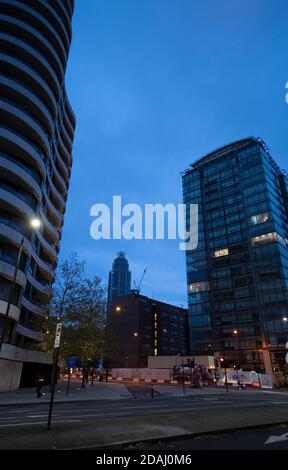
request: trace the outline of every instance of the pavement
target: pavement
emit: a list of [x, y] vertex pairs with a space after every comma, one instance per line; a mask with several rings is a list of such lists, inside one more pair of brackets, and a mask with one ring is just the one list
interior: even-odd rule
[[[77, 391], [81, 399], [73, 401], [56, 400], [53, 412], [52, 430], [47, 431], [48, 400], [38, 401], [34, 398], [34, 403], [3, 404], [2, 394], [0, 412], [0, 450], [33, 449], [122, 449], [126, 446], [149, 445], [153, 446], [158, 441], [164, 442], [178, 438], [183, 442], [192, 438], [230, 432], [241, 429], [255, 429], [288, 422], [288, 391], [230, 390], [228, 394], [222, 389], [188, 389], [184, 395], [181, 387], [168, 386], [155, 386], [155, 396], [149, 395], [150, 387], [146, 385], [98, 383], [90, 389]], [[97, 395], [97, 399], [83, 399], [81, 394], [89, 396]], [[104, 393], [110, 397], [118, 395], [118, 399], [103, 398]], [[121, 397], [124, 386], [128, 395]], [[71, 396], [77, 392], [72, 390]]]
[[[160, 394], [166, 396], [183, 396], [183, 389], [182, 385], [153, 385], [129, 383], [101, 382], [95, 382], [93, 386], [87, 384], [83, 389], [81, 380], [74, 380], [70, 383], [68, 396], [67, 393], [67, 381], [62, 381], [57, 384], [55, 390], [55, 401], [68, 402], [93, 400], [118, 400], [124, 398], [133, 398], [135, 391], [139, 392], [150, 398], [152, 388], [155, 395]], [[36, 388], [22, 389], [14, 392], [0, 393], [0, 406], [10, 404], [10, 405], [42, 403], [50, 402], [50, 391], [48, 386], [42, 388], [42, 397], [38, 399], [36, 396]], [[185, 395], [212, 394], [222, 394], [224, 389], [221, 387], [212, 387], [200, 389], [192, 389], [185, 385]], [[231, 390], [233, 393], [235, 390]]]

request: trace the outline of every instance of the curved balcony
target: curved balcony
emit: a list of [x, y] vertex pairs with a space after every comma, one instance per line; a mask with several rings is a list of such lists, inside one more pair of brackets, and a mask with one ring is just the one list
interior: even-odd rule
[[53, 216], [55, 220], [55, 226], [56, 224], [57, 228], [61, 228], [63, 224], [63, 216], [61, 212], [56, 208], [55, 207], [50, 200], [45, 191], [44, 190], [43, 194], [48, 207]]
[[59, 16], [62, 20], [62, 21], [65, 26], [66, 31], [69, 39], [69, 43], [71, 42], [72, 32], [71, 22], [71, 18], [68, 13], [64, 6], [63, 7], [62, 1], [56, 0], [53, 3], [53, 7]]
[[23, 296], [22, 299], [22, 305], [28, 310], [34, 314], [43, 318], [46, 318], [46, 313], [44, 309], [34, 304], [27, 299]]
[[73, 131], [73, 136], [74, 134], [74, 133], [76, 125], [76, 118], [71, 106], [68, 98], [66, 92], [66, 88], [65, 91], [65, 110], [67, 113], [69, 119], [71, 123]]
[[62, 140], [64, 143], [69, 152], [73, 151], [72, 150], [73, 143], [66, 129], [65, 124], [66, 123], [62, 123], [60, 135], [61, 135]]
[[40, 242], [42, 247], [48, 256], [50, 256], [54, 262], [57, 261], [57, 252], [55, 246], [49, 243], [48, 242], [41, 233], [42, 232], [37, 232], [37, 236]]
[[70, 173], [68, 169], [67, 165], [62, 158], [57, 148], [56, 150], [56, 154], [57, 160], [59, 164], [61, 167], [61, 169], [65, 175], [66, 181], [67, 182], [69, 182], [70, 177]]
[[50, 234], [53, 239], [54, 239], [55, 243], [58, 243], [60, 239], [59, 235], [59, 231], [52, 225], [44, 213], [42, 207], [40, 207], [40, 216], [45, 226], [45, 227]]
[[62, 190], [66, 195], [67, 193], [67, 187], [64, 180], [62, 176], [59, 172], [56, 166], [54, 161], [52, 160], [51, 160], [54, 176], [55, 176], [62, 189]]
[[1, 347], [0, 354], [0, 358], [5, 359], [12, 361], [25, 362], [37, 363], [46, 364], [52, 364], [53, 360], [52, 356], [42, 352], [19, 348], [10, 344], [3, 343]]
[[53, 194], [57, 200], [58, 203], [61, 209], [64, 210], [65, 208], [66, 203], [62, 196], [57, 189], [54, 184], [51, 178], [49, 173], [47, 173], [47, 178]]
[[[1, 236], [9, 240], [16, 246], [19, 248], [22, 241], [23, 235], [23, 231], [21, 232], [17, 230], [17, 227], [13, 226], [13, 227], [8, 225], [8, 220], [6, 225], [1, 218], [0, 220], [0, 230]], [[25, 237], [23, 244], [23, 250], [29, 258], [31, 255], [32, 250], [30, 241], [26, 238]]]
[[[41, 32], [41, 34], [45, 36], [46, 40], [50, 42], [61, 59], [64, 68], [66, 68], [67, 58], [68, 60], [69, 41], [64, 29], [59, 28], [59, 21], [55, 23], [53, 16], [48, 14], [47, 8], [45, 8], [43, 2], [37, 1], [37, 11], [35, 8], [35, 2], [31, 1], [31, 6], [28, 5], [29, 1], [25, 0], [25, 5], [21, 2], [13, 0], [2, 0], [2, 5], [4, 3], [3, 12], [11, 16], [11, 7], [15, 12], [15, 8], [17, 8], [17, 17], [24, 20], [26, 24], [29, 23], [32, 27]], [[42, 13], [41, 11], [41, 7], [40, 3], [42, 3]], [[52, 22], [48, 20], [52, 18]]]
[[14, 79], [20, 82], [28, 88], [33, 93], [37, 92], [37, 95], [48, 105], [52, 112], [53, 117], [57, 115], [57, 103], [54, 94], [49, 86], [46, 82], [36, 71], [20, 58], [15, 58], [3, 53], [0, 53], [0, 61], [5, 69], [5, 73], [11, 75]]
[[52, 290], [50, 286], [48, 286], [48, 284], [43, 282], [43, 283], [36, 279], [29, 273], [27, 273], [27, 278], [30, 283], [35, 289], [39, 291], [44, 295], [51, 297], [52, 293]]
[[3, 95], [7, 96], [10, 102], [16, 105], [20, 100], [22, 105], [21, 107], [18, 103], [18, 107], [22, 109], [35, 117], [43, 127], [46, 133], [51, 134], [53, 133], [53, 123], [52, 116], [46, 104], [33, 93], [32, 93], [30, 89], [22, 83], [17, 80], [9, 78], [8, 76], [0, 75], [0, 86], [2, 87]]
[[21, 60], [25, 60], [25, 64], [26, 63], [37, 70], [53, 90], [58, 99], [61, 95], [61, 89], [58, 77], [46, 59], [40, 54], [32, 47], [25, 42], [21, 40], [17, 39], [11, 35], [3, 33], [0, 33], [0, 43], [4, 49], [5, 53], [19, 59], [20, 55]]
[[26, 327], [18, 323], [16, 327], [16, 332], [20, 335], [24, 336], [37, 342], [42, 342], [43, 340], [43, 334], [42, 334], [39, 332]]
[[16, 175], [15, 180], [19, 179], [30, 191], [34, 193], [39, 201], [41, 200], [42, 194], [39, 184], [38, 184], [30, 173], [20, 165], [17, 164], [4, 157], [0, 155], [0, 167], [2, 170], [6, 170], [6, 172]]
[[0, 202], [2, 201], [1, 200], [6, 202], [7, 203], [11, 206], [22, 212], [28, 220], [34, 219], [36, 216], [35, 211], [29, 206], [30, 205], [18, 196], [14, 194], [13, 194], [10, 189], [9, 191], [0, 187]]
[[46, 172], [46, 168], [43, 156], [29, 140], [19, 133], [9, 128], [5, 128], [0, 126], [1, 150], [8, 152], [15, 155], [23, 155], [27, 156], [27, 161], [31, 160], [40, 171], [45, 178]]
[[[15, 266], [7, 262], [0, 259], [0, 274], [8, 280], [12, 282], [14, 277], [15, 271]], [[16, 280], [16, 284], [23, 288], [25, 288], [26, 284], [26, 277], [24, 273], [18, 269]]]
[[63, 118], [63, 122], [65, 126], [66, 130], [69, 135], [71, 139], [72, 142], [74, 137], [74, 132], [75, 130], [72, 124], [69, 119], [68, 114], [65, 108], [64, 109]]
[[35, 252], [36, 251], [32, 251], [32, 257], [38, 266], [47, 278], [51, 279], [51, 281], [55, 278], [54, 269], [53, 265], [49, 263], [43, 261]]
[[51, 66], [55, 71], [60, 81], [62, 76], [64, 75], [64, 67], [66, 67], [66, 63], [62, 64], [58, 54], [53, 46], [40, 32], [25, 21], [25, 22], [7, 15], [0, 14], [0, 18], [1, 30], [6, 32], [9, 34], [11, 30], [17, 37], [25, 42], [33, 44], [33, 48], [40, 52], [39, 53], [45, 57]]
[[65, 161], [68, 168], [70, 168], [72, 165], [72, 157], [68, 150], [67, 149], [65, 145], [59, 132], [58, 131], [59, 141], [59, 149], [60, 153], [62, 152], [63, 157], [64, 155], [64, 161]]
[[[6, 317], [17, 322], [19, 321], [20, 315], [20, 308], [17, 306], [13, 304], [11, 304], [9, 310], [9, 315]], [[8, 302], [0, 299], [0, 316], [3, 315], [7, 316], [6, 315], [8, 304]]]
[[[1, 114], [7, 122], [11, 122], [11, 126], [15, 126], [18, 132], [22, 134], [29, 140], [33, 141], [33, 145], [38, 147], [40, 153], [41, 150], [45, 153], [48, 153], [50, 148], [49, 141], [49, 134], [39, 122], [35, 119], [24, 109], [18, 106], [17, 104], [1, 99], [0, 102], [0, 108]], [[11, 127], [12, 131], [14, 131], [14, 127]]]

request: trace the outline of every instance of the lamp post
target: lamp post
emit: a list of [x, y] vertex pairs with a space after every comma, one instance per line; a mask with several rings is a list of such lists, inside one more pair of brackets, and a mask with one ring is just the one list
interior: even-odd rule
[[[9, 311], [13, 300], [13, 296], [15, 288], [20, 262], [23, 250], [24, 242], [26, 237], [30, 232], [31, 230], [35, 230], [39, 228], [41, 225], [41, 220], [37, 218], [34, 218], [29, 221], [29, 229], [23, 234], [21, 239], [17, 257], [17, 259], [14, 271], [13, 279], [9, 294], [5, 315], [4, 314], [5, 319], [7, 319], [9, 315]], [[4, 324], [1, 332], [0, 343], [0, 352], [1, 350], [4, 338]], [[9, 337], [11, 337], [11, 328], [10, 330]]]
[[239, 331], [238, 329], [234, 329], [233, 332], [237, 339], [237, 357], [236, 364], [237, 380], [237, 384], [239, 390], [241, 387], [240, 381], [239, 378], [239, 359], [238, 361], [239, 353]]

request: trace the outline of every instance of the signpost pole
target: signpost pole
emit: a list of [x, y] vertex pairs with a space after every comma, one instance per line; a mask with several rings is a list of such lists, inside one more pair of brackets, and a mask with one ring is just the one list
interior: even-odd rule
[[185, 394], [185, 372], [184, 367], [184, 363], [182, 360], [182, 380], [183, 390], [183, 394]]
[[57, 368], [59, 356], [59, 352], [61, 335], [62, 326], [59, 322], [56, 327], [55, 341], [54, 346], [55, 351], [54, 352], [54, 358], [52, 370], [52, 374], [51, 393], [49, 410], [47, 427], [49, 431], [51, 428], [51, 423], [53, 407], [55, 390], [55, 386], [57, 373]]
[[71, 373], [71, 369], [69, 366], [68, 371], [68, 379], [67, 386], [66, 395], [67, 397], [69, 393], [70, 381]]

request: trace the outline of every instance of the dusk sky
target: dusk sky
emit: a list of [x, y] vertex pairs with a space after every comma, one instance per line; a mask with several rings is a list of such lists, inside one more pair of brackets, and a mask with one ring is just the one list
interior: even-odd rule
[[74, 250], [86, 261], [88, 274], [99, 274], [107, 284], [109, 271], [117, 251], [125, 250], [132, 272], [132, 279], [139, 280], [144, 269], [148, 265], [142, 293], [160, 300], [186, 306], [186, 274], [184, 253], [179, 251], [177, 240], [134, 241], [110, 240], [95, 241], [90, 236], [90, 207], [96, 203], [105, 203], [111, 206], [113, 195], [122, 195], [123, 203], [182, 203], [181, 172], [202, 155], [222, 145], [247, 136], [261, 136], [270, 148], [271, 153], [281, 167], [287, 167], [287, 144], [288, 106], [285, 101], [285, 85], [288, 80], [287, 32], [288, 2], [284, 0], [76, 0], [73, 27], [73, 38], [66, 79], [68, 95], [77, 118], [77, 126], [73, 151], [74, 161], [61, 247], [60, 263]]

